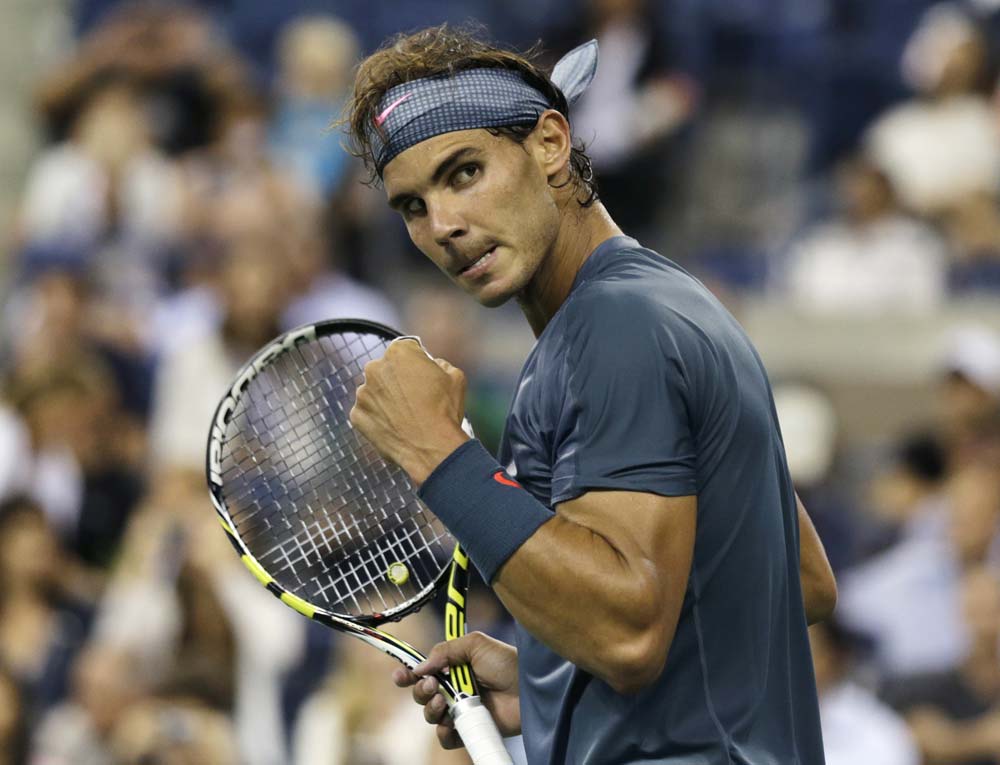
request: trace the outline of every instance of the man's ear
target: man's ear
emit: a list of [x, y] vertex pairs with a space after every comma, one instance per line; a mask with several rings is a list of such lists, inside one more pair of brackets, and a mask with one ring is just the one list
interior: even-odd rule
[[535, 157], [551, 183], [558, 183], [565, 179], [565, 173], [569, 167], [572, 139], [568, 120], [559, 112], [550, 108], [540, 116], [533, 132], [536, 139]]

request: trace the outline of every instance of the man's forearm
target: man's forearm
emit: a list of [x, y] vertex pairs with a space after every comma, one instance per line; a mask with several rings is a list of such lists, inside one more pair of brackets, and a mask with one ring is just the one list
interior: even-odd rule
[[697, 503], [696, 496], [668, 497], [647, 493], [606, 490], [589, 492], [558, 505], [555, 515], [508, 475], [476, 441], [469, 441], [451, 453], [421, 485], [420, 496], [461, 542], [475, 564], [520, 623], [555, 652], [621, 690], [633, 690], [656, 677], [662, 669], [678, 618], [693, 554]]

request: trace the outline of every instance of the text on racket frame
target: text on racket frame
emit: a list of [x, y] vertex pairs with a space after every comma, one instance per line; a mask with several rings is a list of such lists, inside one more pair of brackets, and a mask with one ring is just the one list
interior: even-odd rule
[[213, 423], [209, 451], [209, 466], [210, 480], [217, 485], [221, 485], [221, 451], [226, 426], [235, 408], [239, 396], [248, 384], [267, 366], [278, 356], [300, 343], [314, 341], [316, 337], [316, 327], [311, 325], [287, 333], [261, 351], [243, 368], [231, 387], [227, 395], [220, 405]]

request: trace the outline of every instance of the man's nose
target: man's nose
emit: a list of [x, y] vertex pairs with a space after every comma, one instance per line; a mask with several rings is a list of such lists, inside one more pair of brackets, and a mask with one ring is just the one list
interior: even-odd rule
[[439, 246], [446, 247], [453, 243], [455, 239], [459, 238], [467, 233], [467, 227], [462, 217], [457, 210], [439, 204], [439, 205], [428, 206], [428, 216], [432, 235]]

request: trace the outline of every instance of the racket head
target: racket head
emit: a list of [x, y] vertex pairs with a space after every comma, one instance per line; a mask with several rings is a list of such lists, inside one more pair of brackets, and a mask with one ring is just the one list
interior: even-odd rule
[[347, 319], [308, 324], [280, 335], [261, 349], [239, 371], [213, 415], [208, 442], [206, 475], [213, 504], [229, 537], [247, 568], [276, 595], [308, 617], [371, 626], [399, 619], [421, 608], [446, 581], [456, 541], [417, 496], [416, 488], [403, 469], [385, 460], [348, 422], [366, 362], [379, 358], [399, 333], [389, 327], [369, 321]]

